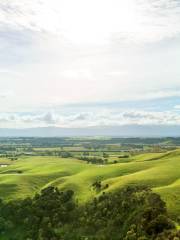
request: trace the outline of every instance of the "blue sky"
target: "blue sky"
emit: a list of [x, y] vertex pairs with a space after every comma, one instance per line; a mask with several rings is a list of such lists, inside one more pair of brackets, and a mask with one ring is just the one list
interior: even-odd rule
[[114, 0], [27, 0], [1, 0], [0, 5], [0, 128], [8, 127], [13, 128], [55, 126], [64, 127], [113, 126], [132, 124], [146, 125], [150, 124], [159, 125], [180, 125], [180, 4], [180, 0], [128, 0], [124, 1]]

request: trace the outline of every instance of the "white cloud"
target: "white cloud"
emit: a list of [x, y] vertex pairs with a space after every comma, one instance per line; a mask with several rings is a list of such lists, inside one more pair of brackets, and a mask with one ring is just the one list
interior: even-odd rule
[[87, 112], [87, 111], [76, 113], [56, 113], [50, 112], [38, 114], [39, 113], [28, 113], [20, 114], [16, 113], [12, 114], [13, 113], [7, 113], [0, 116], [0, 127], [17, 127], [21, 128], [26, 127], [43, 127], [52, 126], [70, 128], [68, 127], [78, 128], [96, 126], [119, 126], [132, 124], [145, 125], [180, 125], [180, 115], [176, 112], [170, 111], [158, 112], [138, 110], [109, 110], [106, 109], [98, 111], [91, 111]]
[[35, 0], [30, 1], [26, 0], [21, 1], [17, 0], [1, 0], [0, 7], [0, 23], [3, 28], [4, 23], [11, 28], [20, 29], [28, 29], [41, 32], [44, 31], [49, 33], [58, 35], [75, 44], [104, 44], [109, 42], [107, 41], [115, 40], [141, 42], [151, 42], [158, 41], [165, 38], [170, 38], [180, 33], [180, 10], [179, 1], [165, 0], [154, 1], [142, 0], [128, 0], [124, 1], [114, 0], [85, 0], [55, 0], [51, 1], [43, 0], [39, 1]]
[[9, 91], [6, 91], [0, 92], [0, 98], [6, 98], [14, 96], [13, 95], [13, 91], [7, 90]]
[[144, 100], [157, 99], [165, 98], [176, 97], [180, 97], [180, 91], [178, 90], [160, 90], [162, 91], [157, 91], [151, 92], [151, 91], [143, 95], [143, 94], [138, 97], [139, 96], [135, 97], [134, 95], [134, 99], [140, 99]]
[[[180, 32], [180, 8], [179, 1], [171, 0], [128, 0], [124, 1], [114, 0], [30, 0], [0, 0], [0, 109], [1, 113], [8, 111], [33, 111], [45, 106], [50, 106], [73, 103], [102, 102], [138, 99], [142, 100], [163, 98], [167, 97], [180, 96], [179, 65], [180, 58], [178, 36]], [[27, 115], [23, 117], [15, 116], [15, 120], [25, 126], [25, 121], [28, 126], [33, 125], [59, 124], [64, 126], [70, 124], [84, 125], [83, 118], [90, 119], [88, 124], [105, 124], [108, 116], [93, 115], [80, 112], [68, 117], [50, 113], [35, 114], [36, 116]], [[108, 124], [117, 120], [112, 117]], [[125, 118], [119, 115], [119, 119], [123, 122]], [[6, 89], [12, 89], [12, 95]], [[7, 120], [16, 125], [16, 121]]]
[[180, 109], [180, 105], [175, 105], [174, 108], [175, 109], [179, 110]]

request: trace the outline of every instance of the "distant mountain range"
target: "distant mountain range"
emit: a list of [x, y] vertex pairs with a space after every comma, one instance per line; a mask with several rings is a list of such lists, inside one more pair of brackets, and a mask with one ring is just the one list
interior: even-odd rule
[[132, 137], [179, 137], [180, 135], [180, 126], [178, 125], [125, 125], [123, 126], [105, 126], [99, 127], [77, 128], [70, 128], [50, 127], [46, 127], [30, 128], [20, 129], [0, 128], [0, 137], [60, 137], [83, 136], [99, 136]]

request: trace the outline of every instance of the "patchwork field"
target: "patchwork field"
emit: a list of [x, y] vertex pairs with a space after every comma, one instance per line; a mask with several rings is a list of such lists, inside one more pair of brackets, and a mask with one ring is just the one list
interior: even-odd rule
[[74, 158], [65, 158], [45, 156], [41, 157], [37, 156], [29, 157], [21, 157], [15, 161], [10, 161], [4, 158], [0, 158], [0, 164], [10, 164], [4, 167], [1, 165], [0, 170], [0, 198], [7, 200], [21, 198], [31, 195], [50, 185], [56, 186], [61, 189], [71, 189], [75, 191], [76, 197], [80, 203], [87, 201], [91, 198], [100, 193], [100, 191], [95, 191], [92, 187], [93, 182], [100, 180], [103, 186], [109, 185], [105, 190], [103, 188], [101, 191], [114, 191], [128, 184], [144, 184], [150, 186], [155, 192], [159, 193], [166, 202], [170, 215], [175, 218], [180, 216], [180, 150], [176, 150], [164, 153], [154, 153], [140, 154], [126, 159], [122, 159], [122, 162], [114, 164], [99, 165], [95, 164], [88, 164], [84, 161], [78, 160]]

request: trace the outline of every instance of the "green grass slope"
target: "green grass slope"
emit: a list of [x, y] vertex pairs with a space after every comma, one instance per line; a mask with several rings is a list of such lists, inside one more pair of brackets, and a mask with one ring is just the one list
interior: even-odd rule
[[[16, 161], [11, 162], [11, 165], [7, 167], [0, 167], [0, 197], [6, 200], [21, 198], [32, 194], [49, 185], [57, 186], [61, 189], [71, 189], [75, 191], [79, 202], [83, 202], [88, 200], [99, 193], [92, 188], [92, 184], [97, 180], [101, 180], [103, 185], [108, 184], [109, 186], [105, 191], [114, 191], [128, 184], [145, 184], [149, 186], [159, 193], [166, 202], [168, 207], [169, 213], [176, 218], [180, 213], [180, 151], [176, 150], [168, 153], [150, 153], [137, 155], [127, 160], [129, 161], [116, 164], [102, 165], [94, 165], [75, 159], [66, 159], [55, 157], [23, 157]], [[2, 163], [9, 163], [7, 159], [2, 159]]]

